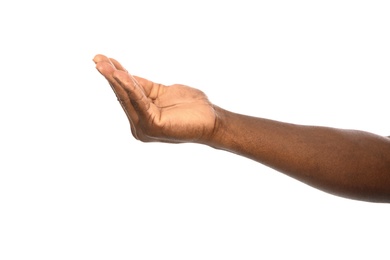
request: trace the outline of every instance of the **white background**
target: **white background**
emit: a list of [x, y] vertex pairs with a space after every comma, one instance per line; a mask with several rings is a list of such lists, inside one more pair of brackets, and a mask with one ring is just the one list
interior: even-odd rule
[[126, 118], [109, 86], [95, 68], [92, 59], [98, 52], [117, 58], [134, 74], [165, 84], [183, 83], [203, 90], [213, 103], [231, 111], [293, 123], [359, 129], [390, 136], [389, 106], [390, 64], [390, 4], [385, 1], [112, 1], [1, 1], [0, 11], [0, 259], [246, 259], [389, 259], [390, 205], [360, 202], [329, 195], [246, 158], [194, 144], [180, 144], [142, 143], [132, 138]]

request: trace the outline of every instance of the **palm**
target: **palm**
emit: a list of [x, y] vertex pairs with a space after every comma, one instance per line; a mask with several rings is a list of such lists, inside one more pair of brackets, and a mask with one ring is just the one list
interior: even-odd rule
[[215, 119], [215, 115], [213, 107], [204, 93], [196, 89], [181, 85], [173, 85], [169, 87], [158, 85], [159, 90], [150, 92], [158, 93], [154, 96], [149, 94], [150, 106], [150, 116], [148, 121], [146, 122], [151, 131], [153, 136], [174, 141], [199, 141], [211, 134], [214, 128]]

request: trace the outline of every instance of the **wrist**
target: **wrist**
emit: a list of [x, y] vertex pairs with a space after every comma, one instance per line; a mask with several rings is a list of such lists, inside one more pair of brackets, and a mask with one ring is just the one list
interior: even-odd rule
[[230, 136], [229, 131], [228, 129], [231, 121], [229, 118], [231, 118], [232, 113], [226, 110], [214, 105], [215, 119], [214, 127], [212, 131], [204, 144], [208, 145], [213, 148], [226, 150], [228, 147], [229, 140], [232, 139], [228, 136]]

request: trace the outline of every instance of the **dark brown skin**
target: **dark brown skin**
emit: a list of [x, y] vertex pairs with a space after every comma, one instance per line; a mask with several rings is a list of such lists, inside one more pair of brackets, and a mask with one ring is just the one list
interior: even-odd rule
[[96, 55], [94, 59], [98, 71], [106, 78], [116, 94], [129, 120], [133, 136], [140, 141], [147, 142], [155, 141], [172, 143], [191, 142], [208, 145], [217, 149], [225, 150], [255, 160], [316, 188], [332, 194], [352, 199], [374, 202], [390, 202], [390, 139], [367, 132], [315, 126], [308, 126], [298, 125], [233, 113], [212, 104], [204, 93], [197, 89], [182, 85], [164, 86], [139, 77], [130, 75], [119, 62], [103, 55]]

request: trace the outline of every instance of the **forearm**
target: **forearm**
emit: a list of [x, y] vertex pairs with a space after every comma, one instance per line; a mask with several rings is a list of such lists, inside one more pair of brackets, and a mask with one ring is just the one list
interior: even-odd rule
[[226, 150], [250, 158], [324, 191], [341, 196], [357, 199], [372, 201], [390, 202], [390, 139], [365, 132], [322, 127], [297, 125], [237, 114], [215, 107], [218, 117], [215, 133], [208, 144], [216, 148]]

